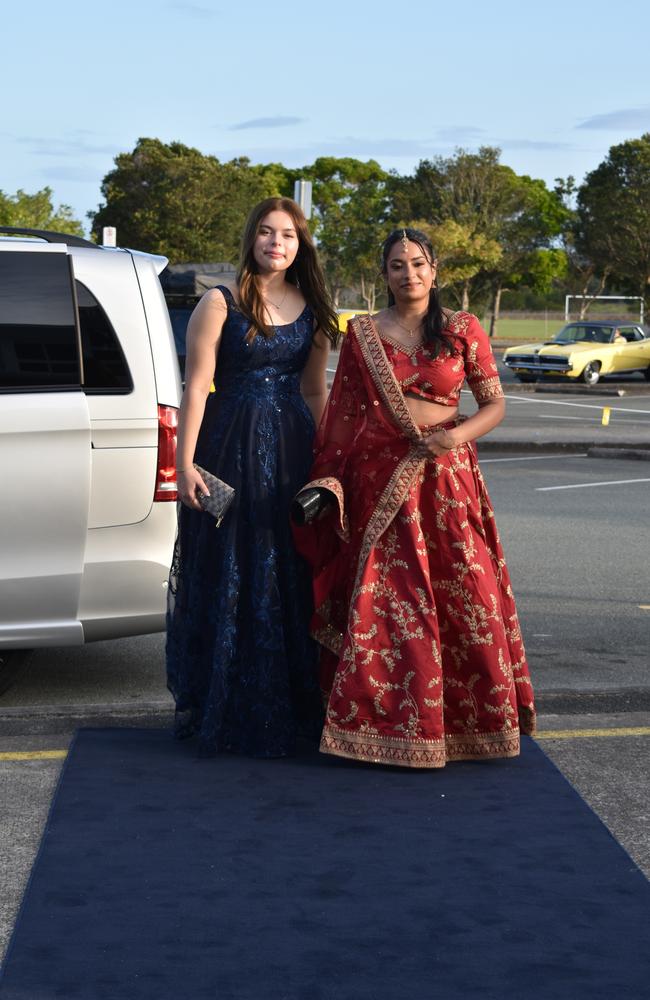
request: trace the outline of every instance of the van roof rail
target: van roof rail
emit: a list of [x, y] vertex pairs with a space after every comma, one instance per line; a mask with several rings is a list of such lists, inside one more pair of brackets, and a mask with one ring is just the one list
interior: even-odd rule
[[27, 236], [37, 237], [49, 243], [64, 243], [71, 246], [99, 249], [98, 245], [78, 236], [47, 230], [29, 228], [8, 226], [0, 226], [0, 233], [14, 236], [18, 236], [22, 235]]

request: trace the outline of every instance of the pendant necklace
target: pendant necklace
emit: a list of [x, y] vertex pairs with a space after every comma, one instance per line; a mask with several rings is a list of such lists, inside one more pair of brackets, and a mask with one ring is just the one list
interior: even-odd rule
[[268, 296], [263, 293], [263, 298], [272, 306], [278, 311], [283, 304], [288, 292], [288, 287], [285, 281], [285, 287], [283, 295], [279, 303], [277, 304], [272, 301]]
[[406, 332], [411, 339], [414, 337], [417, 331], [422, 325], [422, 320], [418, 322], [414, 328], [409, 328], [402, 324], [397, 317], [396, 310], [393, 315], [394, 320], [397, 325], [405, 332]]

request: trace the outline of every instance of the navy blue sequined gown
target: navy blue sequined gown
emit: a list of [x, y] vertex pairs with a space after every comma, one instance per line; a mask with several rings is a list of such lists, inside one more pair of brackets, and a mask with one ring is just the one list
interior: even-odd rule
[[311, 595], [309, 571], [293, 548], [289, 519], [290, 501], [307, 480], [312, 458], [314, 421], [300, 393], [299, 380], [312, 345], [313, 315], [307, 306], [295, 322], [277, 327], [273, 339], [259, 335], [249, 344], [245, 338], [250, 323], [237, 309], [229, 289], [221, 288], [229, 307], [217, 359], [216, 392], [209, 395], [195, 453], [196, 462], [235, 488], [235, 498], [219, 529], [211, 516], [179, 505], [179, 527], [170, 579], [167, 624], [167, 683], [176, 703], [176, 736], [197, 735], [201, 756], [229, 751], [257, 756], [282, 756], [293, 752], [298, 734], [318, 739], [322, 722], [317, 646], [308, 635]]

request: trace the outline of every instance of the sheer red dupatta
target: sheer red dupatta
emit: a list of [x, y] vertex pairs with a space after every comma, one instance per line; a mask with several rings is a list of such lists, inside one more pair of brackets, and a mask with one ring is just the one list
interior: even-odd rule
[[325, 648], [339, 653], [347, 624], [350, 598], [358, 571], [374, 542], [394, 516], [423, 460], [419, 444], [422, 434], [413, 422], [374, 325], [367, 316], [349, 322], [329, 400], [315, 439], [315, 459], [308, 487], [325, 487], [335, 495], [336, 503], [322, 518], [303, 527], [293, 527], [297, 547], [313, 569], [315, 611], [312, 623], [312, 634]]

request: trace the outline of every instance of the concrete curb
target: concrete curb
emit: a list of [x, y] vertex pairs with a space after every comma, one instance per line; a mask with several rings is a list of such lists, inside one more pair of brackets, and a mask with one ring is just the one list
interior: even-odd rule
[[[549, 454], [560, 453], [588, 453], [592, 450], [603, 452], [610, 452], [633, 451], [645, 454], [650, 458], [650, 441], [647, 446], [638, 444], [640, 442], [620, 441], [611, 447], [603, 445], [592, 438], [588, 439], [559, 440], [499, 439], [497, 431], [493, 431], [488, 437], [480, 439], [476, 442], [479, 456], [487, 452], [516, 451], [527, 453], [545, 452]], [[593, 457], [624, 457], [619, 455], [599, 455]]]
[[624, 689], [574, 691], [566, 689], [535, 691], [535, 702], [539, 715], [554, 714], [566, 715], [575, 714], [608, 714], [650, 711], [650, 688], [628, 688]]
[[591, 458], [620, 459], [628, 459], [646, 461], [650, 461], [650, 445], [648, 448], [628, 447], [592, 447], [587, 452], [587, 456]]
[[140, 702], [135, 704], [119, 703], [76, 705], [23, 706], [0, 709], [0, 730], [5, 736], [50, 734], [65, 733], [80, 727], [116, 727], [171, 728], [175, 709], [167, 702]]
[[[554, 385], [538, 385], [534, 387], [535, 394], [569, 395], [586, 396], [613, 397], [621, 398], [627, 394], [627, 388], [612, 386], [603, 386], [599, 385], [592, 388], [580, 385], [570, 386], [562, 385], [558, 386]], [[643, 389], [645, 394], [647, 389], [644, 383]]]
[[502, 382], [502, 386], [506, 395], [514, 393], [535, 395], [539, 394], [564, 395], [594, 397], [609, 397], [622, 398], [628, 395], [650, 395], [650, 384], [644, 383], [632, 385], [632, 383], [604, 385], [600, 383], [594, 387], [580, 385], [525, 383], [518, 383]]

